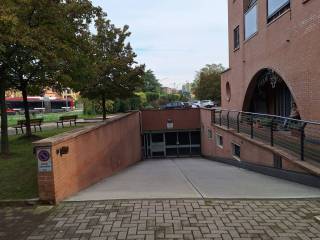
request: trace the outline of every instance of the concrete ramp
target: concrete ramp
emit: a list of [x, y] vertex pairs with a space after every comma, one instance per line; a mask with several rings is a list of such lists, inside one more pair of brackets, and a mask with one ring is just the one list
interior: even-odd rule
[[311, 198], [320, 197], [320, 189], [314, 188], [261, 174], [231, 166], [200, 158], [191, 158], [189, 159], [170, 159], [148, 160], [138, 163], [113, 176], [102, 181], [80, 192], [67, 200], [68, 201], [102, 200], [119, 199], [157, 199], [180, 198], [253, 198], [261, 199], [280, 198]]

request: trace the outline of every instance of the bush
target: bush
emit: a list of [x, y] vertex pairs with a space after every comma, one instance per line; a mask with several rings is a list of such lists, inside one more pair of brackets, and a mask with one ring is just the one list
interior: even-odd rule
[[[87, 115], [91, 115], [102, 114], [102, 103], [94, 100], [90, 100], [86, 98], [81, 98], [81, 100], [80, 100], [83, 104], [83, 113]], [[114, 102], [110, 100], [107, 100], [106, 102], [106, 106], [107, 112], [111, 113], [115, 112], [114, 109]]]
[[155, 92], [146, 92], [146, 98], [148, 103], [150, 103], [154, 102], [158, 100], [160, 96], [160, 94]]
[[129, 99], [130, 110], [138, 110], [142, 107], [141, 105], [141, 101], [140, 97], [134, 97]]

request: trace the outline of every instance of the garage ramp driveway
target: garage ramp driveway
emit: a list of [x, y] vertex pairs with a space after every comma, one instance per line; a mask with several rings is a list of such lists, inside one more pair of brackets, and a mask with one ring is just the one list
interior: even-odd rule
[[182, 198], [255, 198], [259, 199], [276, 198], [309, 198], [320, 197], [320, 189], [314, 188], [261, 174], [232, 166], [200, 158], [190, 158], [188, 159], [170, 159], [148, 160], [140, 162], [130, 167], [111, 177], [105, 179], [70, 198], [66, 201], [110, 200], [115, 199], [159, 199]]

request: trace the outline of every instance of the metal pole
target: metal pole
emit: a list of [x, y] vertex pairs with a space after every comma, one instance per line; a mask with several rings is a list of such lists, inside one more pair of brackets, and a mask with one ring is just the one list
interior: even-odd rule
[[222, 126], [222, 110], [220, 110], [220, 126]]
[[274, 146], [274, 135], [273, 126], [273, 122], [274, 120], [272, 116], [271, 120], [270, 133], [270, 142], [271, 146]]
[[300, 150], [301, 160], [304, 161], [305, 159], [305, 146], [304, 148], [305, 142], [305, 128], [307, 124], [308, 123], [303, 123], [302, 127], [301, 125], [300, 134], [301, 132], [300, 139]]
[[251, 129], [250, 133], [251, 131], [250, 135], [252, 139], [254, 138], [253, 123], [253, 115], [250, 115], [250, 131]]
[[227, 117], [227, 129], [229, 129], [230, 125], [229, 115], [230, 113], [228, 110]]
[[216, 122], [215, 113], [215, 109], [213, 109], [212, 114], [212, 123], [215, 124]]
[[240, 133], [240, 116], [241, 112], [238, 112], [237, 119], [237, 132]]

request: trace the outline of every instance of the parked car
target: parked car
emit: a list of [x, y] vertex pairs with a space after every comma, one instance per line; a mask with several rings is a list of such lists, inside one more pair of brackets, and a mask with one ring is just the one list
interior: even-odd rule
[[192, 108], [197, 108], [201, 107], [201, 102], [198, 100], [194, 100], [192, 101], [191, 102]]
[[184, 108], [184, 104], [181, 102], [171, 102], [165, 105], [165, 109], [180, 109]]
[[192, 104], [189, 102], [183, 102], [184, 108], [192, 108]]
[[215, 106], [214, 102], [211, 100], [203, 100], [200, 102], [200, 106], [203, 107], [207, 108], [211, 108]]

